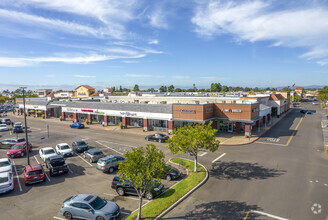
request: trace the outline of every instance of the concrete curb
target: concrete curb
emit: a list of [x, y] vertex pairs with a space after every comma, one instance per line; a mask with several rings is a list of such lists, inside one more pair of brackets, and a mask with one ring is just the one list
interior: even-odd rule
[[[200, 183], [192, 189], [186, 194], [177, 201], [174, 204], [164, 211], [154, 219], [156, 220], [161, 219], [163, 216], [167, 214], [174, 208], [178, 205], [184, 200], [188, 197], [201, 186], [207, 181], [209, 177], [209, 173], [206, 167], [203, 165], [199, 163], [197, 164], [201, 165], [206, 171], [206, 176], [201, 183]], [[188, 160], [193, 162], [195, 162], [189, 159], [185, 159]], [[186, 158], [182, 158], [184, 159]], [[171, 160], [170, 161], [171, 163]]]
[[294, 110], [292, 109], [291, 109], [287, 111], [286, 114], [273, 124], [270, 128], [271, 129], [269, 129], [265, 131], [258, 137], [254, 140], [250, 142], [239, 144], [220, 144], [220, 146], [239, 146], [251, 144], [255, 142], [259, 139], [269, 131], [277, 124], [285, 117], [291, 112]]

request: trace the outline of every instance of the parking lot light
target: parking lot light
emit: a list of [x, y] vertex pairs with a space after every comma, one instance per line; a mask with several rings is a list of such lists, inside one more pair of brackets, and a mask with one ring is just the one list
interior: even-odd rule
[[[27, 127], [26, 113], [25, 106], [25, 89], [28, 87], [21, 87], [19, 88], [23, 90], [23, 107], [24, 115], [25, 127], [26, 143], [27, 149], [28, 147], [28, 142]], [[27, 150], [27, 165], [30, 165], [29, 154], [29, 150]]]

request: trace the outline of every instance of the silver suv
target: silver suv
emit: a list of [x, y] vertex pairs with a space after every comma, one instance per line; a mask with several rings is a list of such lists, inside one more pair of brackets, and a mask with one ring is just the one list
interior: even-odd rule
[[103, 170], [101, 171], [106, 172], [112, 173], [114, 170], [114, 169], [118, 168], [120, 160], [121, 161], [125, 161], [125, 158], [121, 156], [111, 155], [110, 156], [106, 156], [98, 160], [96, 168], [99, 170]]

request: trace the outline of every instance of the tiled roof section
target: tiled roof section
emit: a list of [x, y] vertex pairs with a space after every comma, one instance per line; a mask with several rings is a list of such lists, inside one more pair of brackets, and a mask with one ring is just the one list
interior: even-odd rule
[[301, 87], [295, 87], [295, 90], [303, 90], [305, 88]]
[[81, 85], [76, 88], [77, 89], [81, 87], [84, 87], [91, 90], [96, 90], [94, 88], [88, 85]]
[[90, 96], [98, 96], [99, 95], [97, 91], [93, 92]]
[[271, 94], [269, 100], [274, 100], [275, 101], [282, 100], [286, 99], [280, 94]]
[[[66, 105], [62, 105], [63, 107], [82, 108], [88, 109], [109, 110], [127, 111], [136, 112], [141, 112], [160, 113], [165, 113], [172, 114], [173, 110], [171, 109], [173, 109], [171, 104], [145, 104], [123, 103], [109, 103], [89, 102], [59, 102]], [[60, 103], [58, 102], [54, 102], [54, 104]]]

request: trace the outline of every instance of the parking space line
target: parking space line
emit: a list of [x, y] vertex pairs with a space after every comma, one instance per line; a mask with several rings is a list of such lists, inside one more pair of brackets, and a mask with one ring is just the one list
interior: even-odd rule
[[54, 216], [53, 218], [55, 219], [62, 220], [67, 220], [65, 219]]
[[201, 154], [197, 156], [200, 156], [201, 157], [207, 154], [209, 152], [204, 152]]
[[126, 215], [130, 215], [131, 213], [126, 212], [122, 211], [119, 212]]
[[211, 162], [213, 163], [217, 161], [221, 158], [227, 154], [225, 153], [224, 153], [218, 157]]
[[[105, 142], [112, 144], [125, 146], [130, 147], [135, 147], [135, 146], [123, 144], [106, 141], [102, 141]], [[97, 141], [96, 140], [96, 142], [97, 142]]]
[[257, 141], [253, 143], [264, 144], [272, 145], [283, 146], [287, 146], [284, 144], [270, 143]]
[[91, 139], [89, 138], [84, 138], [86, 139], [81, 139], [84, 141]]
[[88, 162], [83, 158], [79, 155], [75, 153], [75, 155], [76, 155], [82, 159], [84, 161], [91, 166], [94, 166]]
[[42, 130], [39, 128], [29, 127], [29, 128], [37, 130]]
[[69, 168], [68, 164], [67, 166], [68, 168], [71, 173], [73, 174], [73, 171]]
[[295, 136], [296, 132], [298, 129], [301, 123], [304, 118], [302, 117], [296, 127], [293, 133], [290, 137], [286, 144], [286, 146], [288, 146], [294, 136]]
[[267, 216], [275, 219], [282, 220], [288, 220], [288, 219], [280, 217], [274, 215], [259, 211], [253, 210], [251, 210], [251, 212]]
[[[47, 174], [45, 173], [47, 172], [44, 172], [49, 182], [51, 181]], [[40, 164], [35, 155], [34, 157], [38, 164]]]
[[11, 162], [13, 163], [16, 175], [16, 178], [19, 185], [20, 191], [22, 191], [22, 189], [19, 179], [16, 167], [14, 161]]
[[[139, 201], [139, 198], [129, 197], [123, 197], [126, 198]], [[103, 194], [111, 196], [119, 196], [117, 195], [107, 193], [103, 193]]]
[[[95, 142], [103, 146], [116, 152], [122, 155], [124, 154], [112, 148], [107, 146], [108, 145], [103, 144], [98, 141]], [[110, 141], [109, 143], [111, 143]]]

